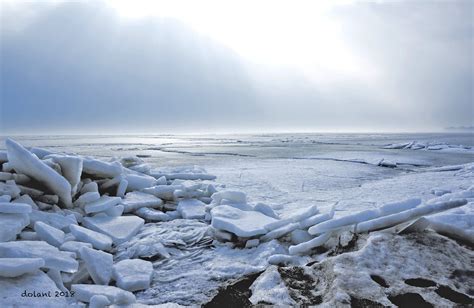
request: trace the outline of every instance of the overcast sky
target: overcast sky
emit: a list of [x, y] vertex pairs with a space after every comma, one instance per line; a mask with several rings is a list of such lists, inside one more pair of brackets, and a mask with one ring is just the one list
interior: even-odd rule
[[194, 1], [34, 1], [2, 0], [1, 5], [1, 69], [0, 134], [37, 133], [154, 133], [282, 131], [434, 131], [449, 126], [472, 126], [474, 117], [474, 5], [472, 1], [393, 1], [387, 2], [327, 1], [216, 1], [212, 0]]

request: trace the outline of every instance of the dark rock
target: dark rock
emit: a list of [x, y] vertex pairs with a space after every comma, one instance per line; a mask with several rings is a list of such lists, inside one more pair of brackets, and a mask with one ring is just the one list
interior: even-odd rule
[[415, 307], [419, 308], [423, 308], [434, 307], [432, 304], [424, 300], [422, 296], [416, 293], [406, 293], [404, 294], [400, 294], [393, 296], [388, 296], [388, 298], [392, 303], [398, 307], [402, 307], [411, 308]]

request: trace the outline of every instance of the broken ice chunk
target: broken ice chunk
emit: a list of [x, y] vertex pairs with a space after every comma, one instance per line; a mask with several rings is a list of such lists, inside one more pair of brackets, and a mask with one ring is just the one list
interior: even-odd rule
[[183, 189], [183, 185], [157, 185], [155, 186], [143, 189], [141, 190], [146, 193], [151, 194], [161, 199], [170, 201], [174, 200], [174, 194], [175, 190]]
[[90, 249], [92, 248], [82, 247], [79, 251], [81, 257], [84, 261], [88, 271], [91, 276], [93, 280], [96, 284], [104, 285], [108, 285], [112, 276], [113, 258], [111, 254], [98, 250]]
[[91, 243], [75, 241], [68, 241], [59, 246], [60, 250], [73, 252], [78, 253], [81, 248], [84, 247], [91, 248], [93, 247]]
[[39, 268], [43, 267], [45, 263], [42, 258], [0, 258], [0, 277], [17, 277], [27, 273], [35, 273]]
[[96, 231], [110, 236], [115, 244], [119, 244], [127, 241], [137, 233], [144, 224], [144, 220], [136, 216], [121, 216], [117, 217], [101, 216], [97, 216], [93, 217], [85, 217], [83, 223], [86, 227]]
[[75, 272], [78, 268], [78, 262], [69, 254], [71, 253], [61, 251], [57, 248], [43, 241], [16, 241], [10, 242], [0, 243], [0, 258], [40, 258], [44, 259], [45, 263], [44, 267], [49, 268], [54, 268], [64, 272]]
[[94, 191], [90, 191], [83, 194], [74, 202], [74, 205], [77, 207], [83, 207], [85, 204], [93, 202], [99, 199], [100, 199], [100, 195], [98, 192]]
[[19, 234], [25, 227], [29, 225], [30, 221], [28, 214], [0, 214], [0, 242], [10, 241], [15, 239], [17, 234]]
[[134, 303], [136, 300], [135, 295], [132, 293], [113, 286], [94, 285], [86, 284], [75, 284], [71, 286], [71, 290], [75, 292], [75, 299], [84, 302], [90, 302], [90, 299], [95, 295], [102, 295], [106, 296], [111, 303], [125, 305]]
[[241, 237], [250, 237], [267, 233], [265, 226], [278, 220], [275, 219], [256, 211], [243, 211], [227, 205], [222, 205], [216, 207], [211, 210], [212, 220], [211, 224], [214, 228], [219, 229], [233, 233]]
[[135, 192], [130, 192], [126, 194], [122, 202], [124, 206], [124, 212], [127, 213], [132, 212], [140, 208], [144, 207], [161, 208], [163, 204], [163, 201], [155, 196], [154, 195], [138, 191], [133, 191]]
[[308, 253], [310, 251], [314, 248], [320, 246], [321, 246], [326, 243], [329, 239], [331, 235], [331, 232], [327, 232], [309, 241], [305, 242], [295, 245], [290, 246], [289, 248], [289, 252], [291, 255], [302, 254]]
[[76, 225], [71, 225], [70, 228], [71, 232], [76, 238], [79, 241], [90, 243], [94, 248], [102, 250], [110, 250], [112, 245], [112, 239], [108, 236], [102, 233], [98, 232]]
[[23, 203], [16, 203], [0, 202], [0, 213], [8, 213], [12, 214], [17, 213], [17, 214], [22, 213], [26, 214], [31, 212], [33, 210], [32, 209], [31, 205]]
[[40, 221], [39, 221], [34, 224], [34, 229], [39, 237], [39, 238], [56, 247], [57, 247], [61, 246], [64, 242], [65, 233], [59, 229], [55, 228], [44, 223]]
[[232, 203], [242, 203], [246, 205], [247, 201], [245, 193], [239, 191], [223, 190], [225, 191], [220, 191], [215, 193], [211, 196], [213, 203], [220, 204], [222, 204], [222, 200], [227, 200], [227, 202]]
[[188, 199], [184, 200], [180, 200], [178, 205], [177, 210], [181, 215], [184, 219], [204, 219], [206, 213], [205, 209], [205, 205], [203, 202], [196, 199]]
[[143, 290], [149, 288], [151, 279], [153, 272], [153, 267], [151, 262], [138, 259], [129, 259], [127, 260], [123, 260], [117, 263], [113, 267], [113, 275], [118, 287], [126, 290], [131, 291]]
[[25, 174], [37, 180], [46, 185], [49, 189], [57, 194], [60, 198], [62, 202], [66, 207], [72, 207], [71, 189], [71, 185], [65, 178], [49, 167], [43, 162], [20, 145], [12, 140], [8, 138], [5, 142], [7, 149], [9, 162], [17, 172]]
[[91, 158], [83, 158], [83, 172], [100, 177], [107, 178], [112, 178], [122, 173], [122, 165], [118, 162], [110, 163]]
[[156, 185], [156, 179], [153, 177], [142, 174], [143, 175], [133, 174], [127, 174], [125, 177], [128, 183], [127, 187], [127, 191], [132, 191], [139, 190], [150, 187]]
[[60, 229], [64, 231], [68, 231], [70, 226], [78, 223], [74, 215], [70, 214], [65, 216], [57, 213], [53, 213], [45, 212], [37, 210], [33, 210], [29, 215], [32, 226], [36, 221], [41, 221], [56, 228]]
[[61, 167], [61, 171], [63, 176], [68, 180], [71, 186], [73, 196], [77, 192], [77, 188], [80, 181], [83, 167], [82, 158], [75, 156], [61, 155], [57, 154], [53, 154], [45, 157], [46, 158], [52, 158], [54, 162], [58, 163]]
[[90, 308], [104, 308], [109, 307], [110, 302], [108, 298], [106, 296], [102, 295], [95, 295], [90, 298], [89, 307]]
[[110, 209], [121, 202], [123, 200], [119, 197], [115, 197], [103, 196], [97, 200], [90, 203], [87, 203], [84, 207], [84, 209], [87, 214], [100, 212], [109, 210]]
[[143, 207], [135, 211], [135, 214], [143, 218], [148, 221], [168, 221], [172, 219], [168, 214], [161, 211], [145, 207]]

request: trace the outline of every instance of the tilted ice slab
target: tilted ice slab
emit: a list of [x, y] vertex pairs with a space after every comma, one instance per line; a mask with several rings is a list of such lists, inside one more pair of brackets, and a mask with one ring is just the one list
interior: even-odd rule
[[178, 205], [177, 210], [181, 215], [184, 219], [204, 219], [206, 213], [205, 209], [205, 205], [202, 201], [195, 199], [185, 199], [187, 200], [183, 200], [179, 201]]
[[143, 174], [128, 174], [124, 177], [128, 184], [127, 187], [127, 191], [132, 191], [139, 190], [150, 187], [156, 185], [157, 180], [153, 177]]
[[214, 228], [219, 229], [233, 233], [241, 237], [250, 237], [267, 233], [266, 226], [279, 220], [268, 216], [256, 211], [243, 211], [227, 205], [221, 205], [215, 207], [211, 210], [212, 220], [211, 224]]
[[121, 202], [123, 200], [119, 197], [118, 197], [101, 196], [99, 199], [89, 203], [85, 204], [84, 209], [87, 214], [100, 212], [109, 210], [110, 209]]
[[151, 194], [138, 191], [133, 191], [135, 192], [130, 192], [126, 194], [124, 199], [123, 199], [121, 204], [125, 205], [124, 206], [124, 212], [127, 213], [132, 212], [143, 207], [161, 208], [163, 204], [162, 200]]
[[113, 286], [94, 285], [88, 284], [73, 284], [70, 290], [75, 292], [75, 299], [84, 302], [90, 302], [90, 299], [95, 295], [102, 295], [106, 296], [111, 303], [115, 304], [119, 304], [125, 305], [134, 303], [136, 300], [135, 295], [132, 293]]
[[61, 246], [64, 243], [65, 239], [65, 233], [61, 230], [46, 224], [40, 221], [39, 221], [34, 224], [34, 229], [37, 234], [39, 238], [45, 241], [49, 244], [54, 246], [57, 247]]
[[145, 207], [143, 207], [135, 211], [135, 214], [146, 220], [151, 221], [168, 221], [172, 219], [169, 215], [161, 211]]
[[101, 285], [108, 285], [112, 276], [113, 257], [111, 254], [98, 250], [90, 249], [92, 248], [82, 247], [79, 252], [81, 257], [84, 261], [87, 269], [94, 282]]
[[112, 238], [112, 239], [115, 244], [119, 244], [129, 240], [131, 238], [137, 233], [144, 224], [144, 220], [142, 218], [132, 215], [130, 216], [125, 216], [113, 217], [105, 216], [85, 217], [83, 223], [86, 227], [96, 231], [107, 235]]
[[98, 232], [79, 226], [75, 225], [70, 225], [71, 233], [72, 233], [78, 241], [89, 243], [96, 249], [105, 250], [110, 250], [112, 245], [112, 239], [108, 236], [102, 233]]
[[318, 224], [310, 228], [309, 228], [308, 232], [313, 235], [319, 234], [346, 226], [352, 225], [380, 217], [389, 215], [410, 209], [417, 207], [421, 203], [421, 199], [414, 198], [416, 199], [409, 199], [404, 201], [385, 204], [379, 208], [372, 210], [368, 210], [349, 215], [339, 218], [329, 220]]
[[63, 175], [69, 182], [71, 185], [73, 195], [76, 193], [78, 185], [81, 179], [81, 177], [83, 166], [82, 157], [63, 155], [53, 154], [45, 157], [46, 158], [52, 158], [54, 162], [58, 163], [61, 167], [61, 171]]
[[68, 231], [71, 225], [76, 225], [77, 221], [74, 215], [72, 214], [67, 215], [63, 215], [58, 213], [53, 213], [36, 210], [33, 210], [29, 215], [30, 220], [33, 225], [38, 221], [41, 221], [56, 228], [60, 229], [64, 231]]
[[[53, 280], [48, 275], [41, 271], [37, 271], [35, 274], [27, 274], [13, 278], [4, 278], [0, 277], [0, 305], [3, 307], [37, 307], [60, 308], [67, 307], [68, 305], [65, 297], [56, 297], [56, 292], [60, 292]], [[22, 296], [23, 293], [26, 296]]]
[[422, 216], [444, 211], [467, 204], [467, 200], [463, 199], [456, 199], [458, 200], [442, 201], [437, 203], [427, 204], [413, 209], [390, 215], [376, 219], [366, 221], [357, 225], [356, 231], [360, 233], [364, 232], [368, 232], [374, 230], [391, 227], [407, 221], [415, 219]]
[[41, 258], [0, 258], [0, 277], [17, 277], [27, 273], [35, 273], [39, 269], [45, 265], [45, 261]]
[[30, 224], [30, 220], [28, 214], [0, 214], [0, 242], [4, 242], [16, 239], [16, 235], [20, 233], [24, 228]]
[[31, 205], [23, 203], [14, 203], [4, 202], [0, 202], [0, 213], [22, 213], [26, 214], [31, 212], [33, 210], [32, 209]]
[[113, 277], [117, 284], [117, 286], [125, 290], [132, 291], [143, 290], [149, 288], [153, 272], [153, 266], [151, 262], [146, 261], [139, 259], [129, 259], [127, 260], [123, 260], [117, 263], [113, 267]]
[[70, 184], [66, 179], [44, 163], [39, 159], [13, 140], [7, 139], [5, 142], [7, 149], [9, 162], [16, 171], [27, 175], [43, 183], [52, 191], [59, 196], [61, 201], [67, 207], [72, 207], [71, 186]]
[[17, 241], [13, 242], [0, 243], [0, 258], [40, 258], [44, 259], [45, 263], [44, 267], [53, 269], [57, 269], [64, 272], [75, 272], [78, 268], [78, 263], [71, 255], [71, 253], [61, 251], [57, 248], [43, 241]]
[[94, 175], [100, 177], [108, 178], [112, 178], [118, 175], [122, 174], [123, 170], [122, 166], [119, 162], [115, 162], [111, 163], [106, 162], [91, 158], [83, 158], [83, 172], [89, 174]]
[[178, 190], [183, 189], [183, 185], [157, 185], [155, 186], [143, 189], [141, 190], [146, 193], [151, 194], [161, 199], [166, 200], [174, 200], [174, 192]]

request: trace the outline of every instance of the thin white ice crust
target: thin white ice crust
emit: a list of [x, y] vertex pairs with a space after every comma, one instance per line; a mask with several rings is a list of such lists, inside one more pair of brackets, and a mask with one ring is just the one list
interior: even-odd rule
[[42, 258], [0, 258], [0, 277], [17, 277], [23, 275], [27, 273], [34, 273], [46, 264]]
[[19, 233], [27, 226], [31, 223], [28, 214], [0, 214], [0, 242], [4, 242], [14, 240]]
[[399, 212], [414, 208], [421, 203], [421, 199], [416, 198], [414, 199], [409, 199], [404, 201], [385, 204], [379, 208], [371, 210], [367, 210], [363, 211], [350, 215], [345, 216], [340, 218], [333, 219], [317, 224], [309, 229], [308, 232], [313, 235], [319, 234], [344, 227], [356, 224], [369, 220]]
[[18, 203], [0, 202], [0, 213], [19, 214], [26, 214], [31, 212], [33, 207], [29, 204], [22, 203]]
[[119, 244], [127, 241], [131, 239], [140, 229], [144, 225], [144, 221], [142, 218], [132, 215], [128, 216], [124, 216], [114, 217], [105, 216], [85, 217], [83, 223], [84, 226], [88, 228], [104, 234], [109, 236], [113, 240], [114, 244]]
[[67, 207], [72, 207], [71, 186], [69, 182], [66, 179], [24, 148], [21, 145], [10, 139], [5, 140], [9, 162], [17, 172], [25, 174], [43, 183], [52, 191], [58, 195], [62, 203]]
[[249, 299], [251, 303], [255, 305], [261, 302], [279, 306], [295, 306], [296, 302], [290, 297], [289, 292], [284, 282], [283, 282], [276, 266], [271, 266], [267, 268], [265, 272], [258, 277], [250, 287], [251, 292], [252, 290], [252, 295]]
[[106, 211], [112, 208], [121, 202], [123, 200], [119, 197], [118, 197], [101, 196], [99, 199], [89, 203], [85, 204], [84, 209], [86, 213], [86, 214], [95, 213]]
[[112, 246], [112, 240], [109, 236], [102, 233], [98, 232], [76, 225], [71, 225], [70, 228], [71, 232], [75, 237], [79, 241], [83, 242], [90, 243], [94, 248], [102, 250], [110, 250]]
[[187, 199], [179, 201], [178, 205], [177, 210], [181, 215], [184, 219], [204, 219], [206, 213], [205, 208], [205, 204], [199, 200], [195, 199]]
[[153, 266], [151, 262], [139, 259], [130, 259], [126, 260], [123, 260], [113, 265], [113, 277], [116, 282], [118, 287], [128, 291], [132, 291], [143, 290], [149, 288], [153, 272]]
[[118, 162], [114, 162], [110, 163], [91, 158], [83, 158], [83, 172], [92, 175], [105, 178], [112, 178], [119, 175], [123, 173], [123, 166]]
[[113, 286], [96, 285], [86, 284], [73, 284], [70, 290], [75, 292], [75, 299], [84, 302], [88, 303], [94, 295], [101, 295], [106, 296], [111, 303], [121, 305], [133, 304], [136, 300], [135, 295], [132, 293]]
[[134, 211], [143, 207], [161, 208], [164, 202], [159, 198], [151, 194], [138, 191], [134, 191], [126, 194], [125, 197], [120, 203], [123, 204], [125, 213], [129, 213]]
[[44, 267], [71, 273], [77, 271], [78, 267], [78, 262], [73, 258], [69, 252], [63, 252], [43, 241], [17, 241], [13, 242], [0, 243], [0, 258], [42, 258], [45, 262]]
[[45, 241], [49, 244], [54, 246], [57, 247], [61, 246], [64, 243], [65, 239], [65, 233], [61, 230], [46, 224], [40, 221], [39, 221], [34, 224], [34, 229], [40, 239]]
[[233, 233], [241, 237], [250, 237], [260, 235], [267, 233], [266, 226], [278, 220], [275, 219], [256, 211], [243, 211], [228, 205], [215, 206], [211, 211], [212, 219], [211, 224], [214, 228], [219, 229]]
[[437, 203], [426, 204], [419, 207], [394, 214], [363, 222], [357, 225], [356, 230], [359, 233], [368, 232], [374, 230], [391, 227], [404, 222], [415, 219], [419, 217], [443, 211], [462, 206], [467, 204], [467, 200], [463, 199], [454, 199], [456, 200], [445, 201], [441, 201]]
[[82, 247], [79, 251], [80, 256], [82, 260], [84, 260], [87, 269], [90, 275], [95, 283], [101, 285], [108, 285], [112, 277], [113, 263], [113, 257], [111, 254], [98, 250], [90, 249], [92, 248]]
[[312, 249], [323, 245], [328, 241], [331, 236], [332, 232], [326, 232], [311, 240], [307, 242], [304, 242], [300, 244], [290, 246], [289, 249], [289, 253], [292, 255], [305, 254], [309, 253]]

